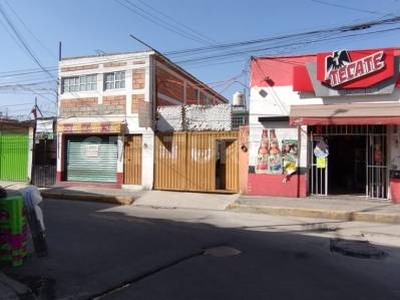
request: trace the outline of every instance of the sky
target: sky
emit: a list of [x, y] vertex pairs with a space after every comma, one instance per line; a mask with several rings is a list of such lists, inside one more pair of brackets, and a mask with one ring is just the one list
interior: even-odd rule
[[148, 50], [138, 39], [160, 52], [230, 100], [234, 92], [241, 91], [248, 94], [250, 56], [268, 56], [326, 52], [343, 49], [351, 50], [400, 46], [400, 0], [356, 0], [282, 0], [278, 1], [246, 0], [201, 0], [63, 0], [0, 0], [0, 35], [2, 39], [0, 46], [0, 113], [5, 116], [21, 119], [31, 118], [30, 112], [36, 101], [43, 117], [56, 116], [57, 96], [56, 92], [59, 49], [63, 58], [70, 57]]

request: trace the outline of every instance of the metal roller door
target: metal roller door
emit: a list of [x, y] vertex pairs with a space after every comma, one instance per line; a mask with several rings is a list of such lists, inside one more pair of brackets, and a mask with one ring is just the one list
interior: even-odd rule
[[117, 156], [118, 152], [117, 147], [117, 136], [92, 136], [88, 137], [80, 136], [75, 136], [73, 137], [66, 137], [66, 143], [67, 147], [66, 152], [66, 176], [68, 181], [84, 181], [105, 182], [116, 183], [117, 163]]
[[28, 155], [28, 146], [29, 138], [27, 132], [0, 132], [0, 180], [9, 181], [26, 181], [28, 177], [27, 175]]

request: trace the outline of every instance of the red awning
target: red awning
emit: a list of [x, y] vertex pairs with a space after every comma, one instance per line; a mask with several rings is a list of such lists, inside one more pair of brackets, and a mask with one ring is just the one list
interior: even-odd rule
[[367, 125], [400, 125], [400, 102], [394, 102], [390, 103], [365, 103], [316, 105], [292, 105], [289, 117], [289, 123], [292, 125]]

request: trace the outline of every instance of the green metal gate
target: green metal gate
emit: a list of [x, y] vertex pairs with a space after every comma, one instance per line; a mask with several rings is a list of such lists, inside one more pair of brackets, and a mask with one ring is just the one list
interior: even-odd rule
[[74, 136], [72, 137], [66, 137], [66, 143], [67, 147], [66, 152], [66, 179], [70, 181], [82, 181], [105, 182], [116, 182], [117, 164], [117, 136], [92, 136], [88, 137], [82, 136]]
[[26, 181], [28, 177], [27, 175], [28, 153], [28, 145], [29, 140], [27, 132], [10, 132], [2, 131], [0, 134], [0, 180], [7, 181]]

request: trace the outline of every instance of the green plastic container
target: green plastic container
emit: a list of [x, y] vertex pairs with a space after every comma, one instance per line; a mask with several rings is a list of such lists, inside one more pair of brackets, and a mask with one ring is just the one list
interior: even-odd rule
[[22, 234], [23, 227], [26, 223], [26, 219], [24, 213], [24, 201], [22, 196], [18, 195], [14, 195], [12, 196], [8, 196], [4, 198], [0, 198], [0, 228], [10, 229], [12, 234]]
[[2, 235], [0, 241], [0, 262], [6, 262], [11, 263], [12, 266], [19, 266], [23, 264], [23, 259], [27, 254], [27, 225], [23, 197], [19, 195], [12, 195], [4, 198], [0, 198], [0, 230]]

